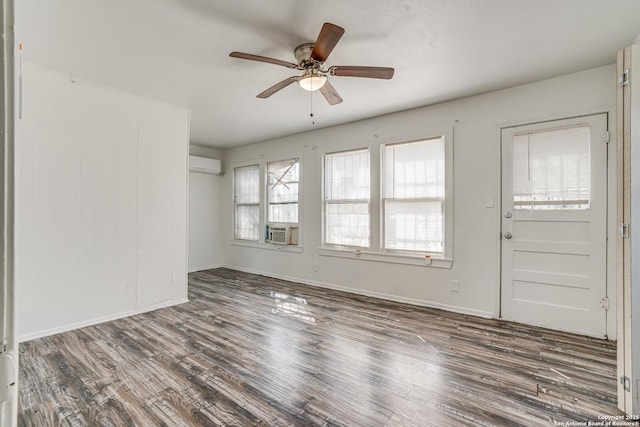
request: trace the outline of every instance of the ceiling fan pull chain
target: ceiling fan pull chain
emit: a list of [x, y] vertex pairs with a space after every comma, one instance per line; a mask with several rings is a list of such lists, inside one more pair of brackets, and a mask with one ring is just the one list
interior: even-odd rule
[[315, 125], [315, 120], [313, 112], [313, 91], [310, 91], [310, 116], [312, 120], [312, 125]]

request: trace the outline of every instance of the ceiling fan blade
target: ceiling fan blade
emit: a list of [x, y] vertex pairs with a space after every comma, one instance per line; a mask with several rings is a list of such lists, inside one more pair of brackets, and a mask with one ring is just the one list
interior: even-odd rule
[[292, 76], [276, 84], [256, 96], [259, 98], [267, 98], [277, 92], [291, 84], [298, 81], [300, 77], [298, 76]]
[[324, 85], [320, 89], [320, 91], [330, 105], [335, 105], [342, 102], [343, 100], [337, 92], [335, 88], [331, 85], [329, 81], [326, 81]]
[[343, 28], [331, 23], [324, 23], [322, 28], [316, 40], [311, 56], [315, 60], [321, 62], [325, 62], [328, 57], [344, 33], [345, 31]]
[[394, 69], [387, 67], [377, 67], [355, 66], [334, 66], [330, 68], [330, 74], [336, 76], [359, 77], [386, 79], [391, 79], [394, 74]]
[[297, 64], [272, 58], [240, 52], [233, 51], [228, 55], [231, 57], [268, 63], [279, 65], [289, 68], [297, 69], [298, 65]]

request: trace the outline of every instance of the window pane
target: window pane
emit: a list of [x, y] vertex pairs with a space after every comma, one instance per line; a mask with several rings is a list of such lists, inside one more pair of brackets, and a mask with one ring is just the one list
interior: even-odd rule
[[369, 150], [359, 150], [347, 152], [328, 154], [325, 157], [325, 200], [335, 201], [338, 200], [368, 200], [370, 192]]
[[387, 200], [385, 204], [385, 249], [422, 251], [431, 252], [443, 252], [444, 219], [442, 202], [398, 202]]
[[523, 135], [515, 135], [513, 142], [513, 173], [514, 209], [585, 209], [589, 207], [590, 191], [590, 164], [589, 155], [590, 131], [588, 126], [578, 127], [531, 133]]
[[368, 203], [326, 203], [325, 223], [326, 231], [325, 242], [331, 244], [366, 247], [369, 247], [369, 208]]
[[419, 141], [384, 146], [384, 169], [383, 173], [384, 181], [383, 199], [384, 219], [384, 249], [391, 250], [443, 253], [444, 249], [444, 212], [445, 190], [445, 137], [438, 137]]
[[269, 199], [271, 203], [292, 202], [298, 202], [298, 191], [299, 185], [297, 182], [293, 183], [289, 182], [290, 183], [281, 183], [276, 185], [275, 187], [271, 186], [269, 188]]
[[260, 185], [259, 164], [234, 169], [235, 218], [235, 224], [234, 237], [238, 239], [251, 240], [255, 241], [259, 239], [259, 214], [260, 192]]
[[259, 240], [259, 206], [253, 205], [245, 206], [247, 205], [240, 205], [236, 207], [235, 214], [236, 218], [235, 229], [235, 238], [246, 240]]
[[259, 165], [251, 165], [253, 166], [242, 167], [234, 169], [235, 203], [259, 203], [260, 193], [260, 186]]
[[445, 188], [445, 171], [444, 138], [440, 137], [423, 141], [385, 146], [384, 150], [385, 162], [385, 198], [403, 199], [422, 198], [444, 198]]
[[291, 182], [299, 182], [299, 161], [295, 159], [290, 160], [269, 163], [267, 167], [268, 175], [269, 176], [268, 181], [271, 187], [279, 181], [286, 183]]
[[348, 152], [334, 153], [325, 155], [325, 243], [330, 244], [365, 247], [369, 246], [370, 225], [369, 210], [370, 187], [369, 150], [357, 150]]
[[268, 208], [268, 222], [277, 222], [298, 223], [299, 177], [299, 161], [296, 159], [270, 163], [267, 166], [267, 174], [268, 196], [269, 203]]
[[282, 223], [298, 223], [298, 203], [292, 204], [269, 204], [269, 222]]

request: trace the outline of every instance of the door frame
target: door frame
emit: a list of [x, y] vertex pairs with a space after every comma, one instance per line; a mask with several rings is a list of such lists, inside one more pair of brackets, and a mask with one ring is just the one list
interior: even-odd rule
[[503, 175], [502, 164], [502, 148], [503, 144], [502, 137], [503, 129], [515, 127], [542, 124], [567, 119], [572, 119], [601, 114], [607, 114], [607, 128], [609, 132], [609, 141], [607, 149], [607, 201], [606, 226], [607, 230], [606, 255], [606, 294], [609, 299], [609, 308], [606, 315], [606, 339], [615, 340], [617, 331], [616, 321], [617, 317], [616, 290], [616, 239], [612, 238], [617, 232], [617, 187], [616, 128], [616, 116], [615, 105], [608, 109], [594, 109], [570, 113], [561, 113], [515, 122], [509, 122], [499, 123], [496, 129], [497, 135], [497, 159], [500, 172], [497, 177], [498, 200], [495, 218], [498, 233], [497, 246], [499, 262], [497, 264], [497, 272], [498, 281], [494, 298], [496, 309], [496, 317], [502, 319], [501, 293], [502, 289], [502, 216], [503, 209], [502, 190]]
[[[616, 267], [617, 317], [618, 336], [617, 349], [617, 366], [618, 408], [629, 414], [637, 413], [634, 399], [638, 393], [638, 384], [634, 385], [635, 376], [633, 368], [636, 363], [632, 349], [633, 334], [631, 317], [634, 310], [638, 309], [632, 306], [632, 245], [631, 233], [633, 229], [631, 214], [632, 202], [631, 157], [632, 127], [635, 122], [631, 115], [632, 103], [636, 101], [637, 92], [631, 90], [630, 79], [633, 68], [632, 53], [637, 53], [637, 45], [624, 48], [618, 52], [616, 62], [616, 75], [619, 79], [616, 89], [616, 106], [617, 110], [616, 121], [616, 138], [619, 142], [617, 149], [617, 171], [616, 178], [619, 191], [616, 201], [617, 208], [616, 223], [621, 226], [626, 223], [630, 227], [626, 238], [620, 229], [615, 240], [617, 255]], [[627, 70], [627, 84], [624, 83], [624, 74]]]
[[14, 113], [14, 27], [13, 0], [2, 0], [2, 10], [0, 10], [0, 20], [2, 24], [2, 41], [0, 45], [2, 84], [0, 88], [0, 98], [2, 105], [2, 114], [0, 118], [0, 130], [2, 145], [0, 152], [0, 162], [2, 166], [0, 193], [3, 203], [0, 212], [0, 257], [2, 264], [2, 274], [0, 278], [0, 293], [2, 297], [0, 308], [0, 371], [3, 375], [0, 379], [0, 427], [9, 427], [17, 424], [18, 396], [18, 345], [15, 320], [15, 293], [13, 269], [13, 256], [14, 240], [13, 229], [14, 219], [13, 215], [14, 205]]

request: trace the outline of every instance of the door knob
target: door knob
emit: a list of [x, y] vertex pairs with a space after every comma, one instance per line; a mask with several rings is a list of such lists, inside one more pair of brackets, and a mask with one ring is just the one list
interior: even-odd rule
[[505, 239], [511, 239], [512, 237], [512, 233], [508, 232], [505, 232], [504, 235]]
[[504, 217], [508, 219], [512, 217], [512, 213], [510, 212], [506, 212], [504, 215]]

